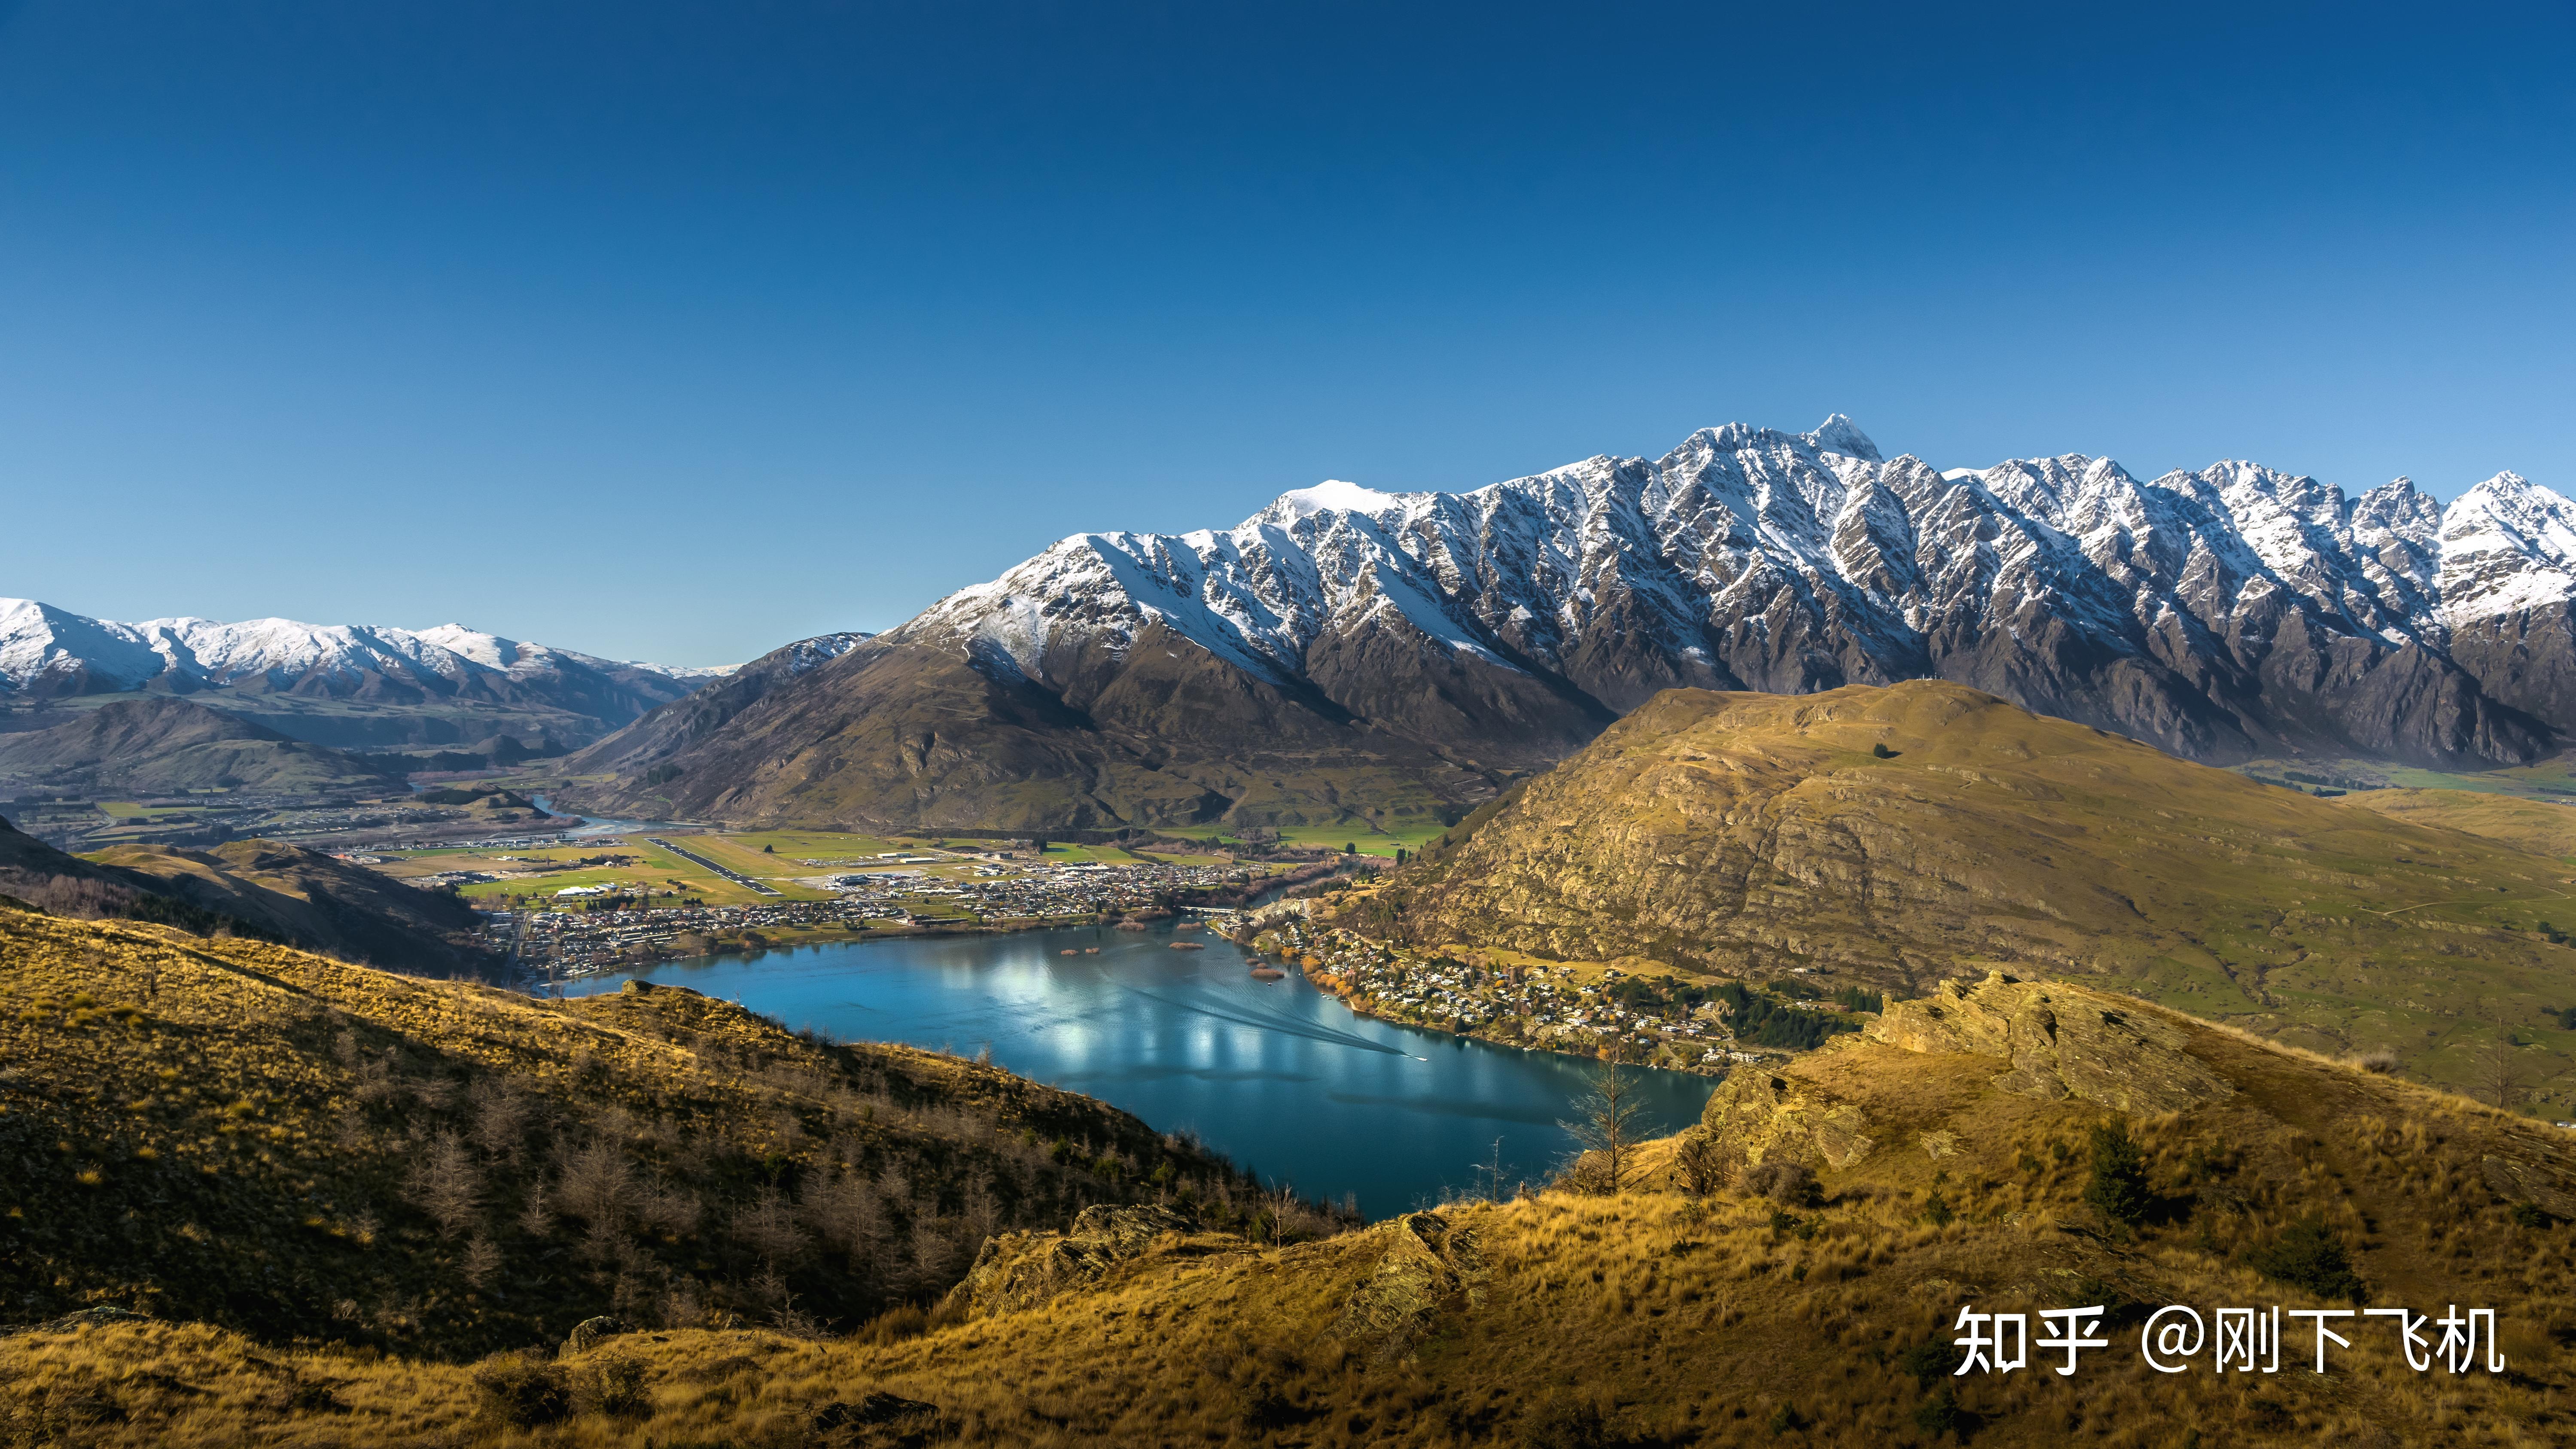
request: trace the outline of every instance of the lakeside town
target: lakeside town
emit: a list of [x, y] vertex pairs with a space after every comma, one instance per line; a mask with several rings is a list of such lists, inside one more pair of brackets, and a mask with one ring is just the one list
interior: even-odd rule
[[1359, 1014], [1507, 1045], [1720, 1076], [1736, 1065], [1780, 1062], [1859, 1027], [1863, 1016], [1884, 1004], [1876, 993], [1847, 989], [1833, 994], [1795, 979], [1752, 990], [1736, 982], [1709, 982], [1484, 952], [1429, 956], [1314, 919], [1308, 901], [1290, 899], [1242, 919], [1235, 937], [1254, 951], [1286, 961]]
[[[676, 892], [657, 895], [645, 886], [580, 884], [554, 888], [542, 908], [487, 911], [487, 930], [523, 981], [558, 982], [713, 953], [937, 931], [1004, 931], [1083, 923], [1138, 925], [1188, 912], [1220, 919], [1249, 896], [1314, 878], [1336, 862], [1299, 865], [1185, 864], [1151, 861], [1058, 863], [1026, 860], [1011, 851], [939, 852], [890, 852], [887, 867], [795, 878], [796, 885], [829, 893], [820, 899], [771, 899], [748, 904], [714, 904]], [[492, 878], [468, 870], [424, 878], [439, 884], [484, 884]], [[609, 837], [590, 844], [609, 850], [621, 842]]]

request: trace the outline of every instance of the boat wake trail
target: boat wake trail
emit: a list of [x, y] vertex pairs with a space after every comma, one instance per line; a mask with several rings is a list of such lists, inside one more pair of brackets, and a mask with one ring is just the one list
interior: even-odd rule
[[1396, 1048], [1351, 1033], [1341, 1032], [1283, 1014], [1226, 1009], [1200, 1002], [1187, 1001], [1131, 987], [1138, 994], [1174, 1007], [1236, 1024], [1326, 1043], [1346, 1046], [1397, 1056], [1412, 1055]]

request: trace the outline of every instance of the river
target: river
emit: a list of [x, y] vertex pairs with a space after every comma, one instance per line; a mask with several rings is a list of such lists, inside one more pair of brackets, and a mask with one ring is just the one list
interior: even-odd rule
[[[1361, 1018], [1298, 975], [1267, 983], [1250, 977], [1248, 953], [1212, 933], [1139, 932], [1083, 927], [993, 935], [929, 936], [786, 949], [669, 963], [565, 986], [572, 995], [619, 989], [632, 976], [697, 990], [842, 1039], [896, 1041], [970, 1054], [989, 1046], [997, 1066], [1111, 1103], [1164, 1130], [1188, 1130], [1269, 1181], [1286, 1180], [1308, 1196], [1337, 1200], [1349, 1192], [1372, 1219], [1436, 1202], [1445, 1191], [1473, 1188], [1499, 1148], [1504, 1183], [1546, 1175], [1575, 1145], [1558, 1125], [1585, 1090], [1586, 1063]], [[1696, 1120], [1714, 1082], [1691, 1074], [1629, 1068], [1654, 1131], [1674, 1130]], [[1204, 942], [1203, 951], [1169, 950], [1174, 939]]]

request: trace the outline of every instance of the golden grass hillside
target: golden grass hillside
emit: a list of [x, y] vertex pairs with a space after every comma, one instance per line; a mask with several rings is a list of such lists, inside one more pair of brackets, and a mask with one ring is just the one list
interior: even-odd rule
[[[467, 1366], [406, 1362], [338, 1349], [268, 1351], [200, 1325], [157, 1323], [75, 1326], [0, 1340], [0, 1400], [21, 1440], [81, 1444], [780, 1446], [815, 1444], [1460, 1446], [1911, 1445], [2563, 1444], [2570, 1438], [2576, 1259], [2570, 1250], [2569, 1151], [2550, 1129], [2078, 986], [1995, 981], [1890, 1011], [1871, 1034], [1777, 1072], [1739, 1075], [1693, 1132], [1645, 1146], [1621, 1191], [1546, 1189], [1281, 1249], [1175, 1231], [1129, 1245], [1094, 1283], [912, 1337], [801, 1338], [761, 1332], [657, 1331], [624, 1335], [562, 1355]], [[2306, 1371], [2308, 1337], [2293, 1337], [2277, 1374], [2237, 1373], [2152, 1373], [2138, 1355], [2138, 1310], [2155, 1305], [2351, 1308], [2492, 1306], [2503, 1324], [2504, 1374], [2412, 1371], [2386, 1319], [2350, 1319], [2325, 1377]], [[2087, 1352], [2076, 1374], [1953, 1375], [1956, 1313], [2103, 1304], [2113, 1347]], [[2097, 1132], [2116, 1127], [2137, 1150], [2114, 1212], [2095, 1203]], [[1076, 1239], [1005, 1238], [985, 1258], [1043, 1264], [1080, 1256]], [[1721, 1180], [1696, 1199], [1677, 1184], [1685, 1147]]]
[[124, 871], [142, 887], [245, 922], [281, 940], [350, 961], [420, 974], [499, 976], [503, 962], [484, 942], [482, 921], [473, 908], [453, 894], [423, 890], [314, 850], [265, 839], [246, 839], [199, 850], [147, 845], [118, 846], [85, 858]]
[[551, 1341], [594, 1314], [664, 1327], [733, 1322], [844, 1327], [948, 1289], [987, 1237], [1006, 1228], [1061, 1223], [1085, 1205], [1189, 1190], [1226, 1221], [1239, 1183], [1224, 1163], [1098, 1103], [957, 1059], [899, 1047], [833, 1045], [680, 988], [546, 1002], [466, 983], [410, 979], [249, 940], [201, 940], [168, 928], [0, 911], [0, 1321], [27, 1323], [102, 1304], [224, 1325], [273, 1345], [316, 1339], [411, 1355], [469, 1355]]
[[1903, 994], [1992, 965], [2082, 977], [2320, 1051], [2394, 1050], [2410, 1074], [2467, 1087], [2509, 1037], [2536, 1048], [2529, 1076], [2560, 1080], [2576, 1060], [2576, 1036], [2552, 1012], [2576, 1004], [2576, 953], [2537, 929], [2576, 918], [2576, 867], [2498, 842], [2264, 785], [1948, 683], [1925, 681], [1796, 697], [1675, 690], [1656, 696], [1581, 752], [1464, 825], [1414, 869], [1344, 898], [1337, 923], [1428, 947], [1496, 947], [1599, 962], [1632, 955], [1682, 969], [1770, 980], [1803, 967], [1824, 990], [1851, 984]]
[[2439, 789], [2385, 789], [2350, 792], [2332, 803], [2431, 828], [2446, 829], [2501, 842], [2532, 854], [2562, 860], [2576, 858], [2576, 807], [2543, 800], [2474, 791]]

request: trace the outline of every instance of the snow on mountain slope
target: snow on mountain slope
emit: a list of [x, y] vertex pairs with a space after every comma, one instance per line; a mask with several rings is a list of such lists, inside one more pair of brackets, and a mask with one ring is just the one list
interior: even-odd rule
[[2576, 596], [2576, 504], [2509, 471], [2482, 482], [2455, 502], [2443, 516], [2438, 539], [2437, 610], [2445, 621], [2456, 626], [2473, 620], [2561, 604]]
[[502, 699], [558, 693], [569, 678], [588, 696], [609, 688], [643, 692], [641, 710], [730, 670], [667, 670], [518, 642], [451, 623], [420, 631], [380, 627], [310, 624], [274, 618], [229, 623], [192, 617], [168, 618], [128, 624], [92, 619], [29, 600], [0, 600], [0, 691], [42, 697], [159, 687], [178, 692], [219, 689], [394, 700], [456, 697]]
[[2235, 461], [2140, 482], [2109, 459], [2067, 454], [1942, 472], [1909, 455], [1891, 459], [1839, 414], [1803, 435], [1733, 424], [1696, 433], [1661, 459], [1599, 457], [1464, 493], [1388, 493], [1337, 480], [1290, 492], [1229, 531], [1075, 534], [990, 583], [959, 591], [886, 637], [895, 642], [938, 642], [1045, 688], [1065, 685], [1070, 661], [1127, 650], [1157, 625], [1266, 682], [1319, 688], [1358, 715], [1381, 718], [1317, 670], [1357, 632], [1409, 640], [1429, 668], [1560, 681], [1615, 712], [1675, 683], [1794, 692], [1923, 676], [1948, 677], [2202, 757], [2237, 757], [2287, 748], [2382, 752], [2454, 762], [2527, 758], [2576, 719], [2531, 719], [2497, 705], [2445, 649], [2460, 620], [2559, 605], [2576, 596], [2576, 505], [2509, 473], [2481, 485], [2446, 511], [2403, 478], [2354, 498], [2315, 479]]

